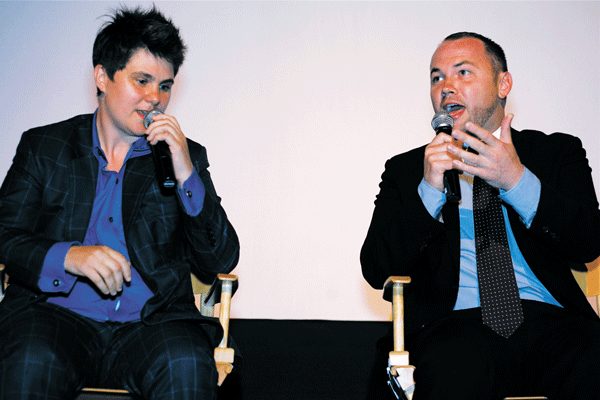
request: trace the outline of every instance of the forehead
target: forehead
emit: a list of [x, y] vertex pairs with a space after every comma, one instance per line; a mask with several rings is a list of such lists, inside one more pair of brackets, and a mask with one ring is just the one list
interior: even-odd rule
[[174, 70], [172, 64], [168, 61], [154, 55], [147, 50], [142, 48], [134, 52], [130, 58], [125, 68], [131, 72], [139, 72], [148, 73], [155, 76], [159, 75], [163, 77], [167, 76], [173, 79], [174, 75]]
[[431, 70], [446, 68], [466, 63], [478, 66], [492, 68], [491, 61], [484, 44], [481, 40], [475, 38], [468, 37], [460, 39], [447, 41], [442, 42], [433, 54], [430, 66]]

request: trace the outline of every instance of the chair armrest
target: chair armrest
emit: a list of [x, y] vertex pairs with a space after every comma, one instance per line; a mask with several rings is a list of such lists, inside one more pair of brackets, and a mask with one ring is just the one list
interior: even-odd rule
[[218, 274], [210, 288], [209, 292], [204, 300], [205, 303], [213, 302], [214, 305], [222, 301], [222, 292], [225, 287], [231, 297], [236, 292], [239, 285], [237, 276], [230, 274]]
[[[392, 302], [392, 317], [393, 325], [394, 347], [394, 352], [404, 352], [404, 317], [403, 286], [411, 281], [410, 277], [405, 277], [393, 276], [388, 278], [384, 284], [383, 296], [385, 300]], [[408, 360], [406, 360], [406, 365], [408, 365]]]
[[232, 295], [238, 288], [237, 276], [234, 275], [218, 274], [212, 284], [206, 284], [199, 280], [193, 273], [191, 276], [194, 295], [196, 296], [196, 304], [202, 315], [213, 317], [215, 313], [213, 307], [221, 301], [221, 289], [224, 281], [233, 281]]

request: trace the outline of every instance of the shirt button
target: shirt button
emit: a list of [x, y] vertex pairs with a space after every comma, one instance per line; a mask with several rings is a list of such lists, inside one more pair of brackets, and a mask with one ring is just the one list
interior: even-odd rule
[[191, 191], [187, 191], [186, 194], [188, 198], [191, 198], [192, 196], [192, 192]]
[[53, 284], [56, 288], [57, 287], [60, 285], [60, 281], [57, 279], [56, 278], [53, 282]]
[[113, 217], [109, 217], [109, 222], [113, 223], [111, 222], [113, 222]]

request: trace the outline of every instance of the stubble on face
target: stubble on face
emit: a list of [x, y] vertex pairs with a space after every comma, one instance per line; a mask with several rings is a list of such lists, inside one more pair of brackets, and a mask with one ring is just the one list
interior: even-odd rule
[[490, 56], [487, 52], [483, 43], [475, 38], [461, 38], [461, 39], [443, 42], [434, 53], [431, 63], [431, 99], [435, 112], [449, 108], [455, 111], [450, 113], [455, 120], [455, 129], [464, 129], [464, 125], [470, 121], [488, 130], [495, 130], [500, 124], [504, 111], [499, 94], [499, 76]]

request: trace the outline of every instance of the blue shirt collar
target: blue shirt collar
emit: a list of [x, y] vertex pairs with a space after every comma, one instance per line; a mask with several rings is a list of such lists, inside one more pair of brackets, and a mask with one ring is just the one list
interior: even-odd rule
[[[102, 149], [100, 145], [98, 132], [97, 127], [97, 119], [98, 109], [94, 112], [93, 121], [92, 131], [93, 137], [93, 150], [94, 154], [104, 167], [106, 164], [106, 158]], [[147, 154], [151, 151], [149, 143], [145, 136], [139, 138], [132, 146], [126, 157], [125, 162], [131, 157], [141, 156]]]

